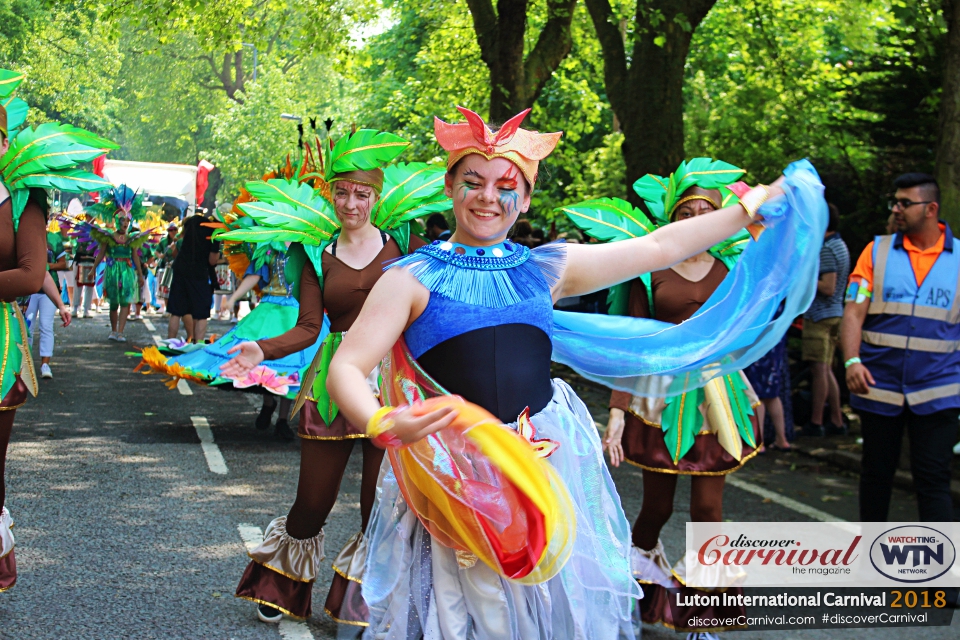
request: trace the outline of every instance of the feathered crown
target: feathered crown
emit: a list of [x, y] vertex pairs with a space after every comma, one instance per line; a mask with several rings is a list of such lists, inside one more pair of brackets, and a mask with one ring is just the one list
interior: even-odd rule
[[122, 184], [104, 193], [100, 202], [89, 207], [89, 212], [99, 219], [105, 222], [110, 222], [119, 214], [123, 214], [135, 221], [140, 221], [146, 217], [147, 213], [142, 205], [143, 195], [135, 191], [126, 185]]
[[[693, 199], [704, 199], [710, 201], [717, 209], [737, 203], [740, 197], [748, 188], [745, 184], [736, 182], [746, 171], [724, 161], [707, 158], [694, 158], [688, 162], [683, 161], [668, 179], [648, 173], [633, 184], [634, 190], [645, 202], [649, 210], [659, 224], [666, 224], [677, 207], [684, 202]], [[708, 190], [719, 190], [721, 194], [721, 202], [716, 202], [704, 195], [680, 196], [693, 186]]]
[[435, 117], [435, 135], [440, 146], [449, 153], [447, 164], [448, 170], [462, 158], [470, 154], [479, 154], [488, 159], [502, 157], [514, 163], [521, 170], [531, 187], [536, 182], [539, 161], [545, 158], [553, 151], [563, 132], [548, 133], [544, 134], [519, 128], [521, 123], [531, 109], [527, 109], [511, 118], [494, 134], [478, 114], [468, 109], [457, 106], [468, 122], [450, 124]]

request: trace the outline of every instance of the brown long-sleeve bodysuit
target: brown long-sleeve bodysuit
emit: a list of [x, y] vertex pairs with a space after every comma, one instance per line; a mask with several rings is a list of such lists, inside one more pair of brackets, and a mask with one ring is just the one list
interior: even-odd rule
[[[11, 201], [9, 197], [0, 204], [0, 301], [15, 303], [17, 298], [35, 293], [41, 289], [46, 268], [47, 260], [46, 231], [44, 215], [37, 205], [29, 200], [21, 216], [18, 231], [14, 232]], [[26, 386], [19, 380], [10, 390], [0, 403], [0, 410], [5, 410], [12, 425], [13, 410], [26, 400]]]
[[[47, 249], [44, 214], [35, 203], [28, 202], [21, 216], [19, 227], [14, 233], [11, 200], [8, 196], [0, 205], [0, 299], [5, 303], [0, 312], [6, 315], [6, 321], [16, 321], [12, 307], [18, 297], [33, 294], [41, 289], [46, 268]], [[18, 375], [15, 382], [0, 403], [0, 505], [5, 505], [5, 458], [17, 408], [25, 402], [28, 389]], [[17, 579], [15, 549], [3, 549], [4, 554], [0, 561], [0, 591], [4, 591], [15, 585]], [[19, 345], [10, 343], [9, 349], [18, 349]]]
[[[663, 431], [659, 424], [652, 424], [636, 408], [631, 393], [612, 391], [609, 407], [621, 409], [626, 413], [622, 442], [625, 457], [629, 461], [647, 470], [696, 475], [721, 475], [737, 469], [753, 454], [753, 449], [745, 446], [743, 457], [739, 462], [722, 448], [714, 434], [702, 434], [696, 437], [694, 446], [675, 465], [663, 440]], [[719, 286], [729, 271], [720, 260], [716, 260], [707, 275], [696, 283], [688, 280], [671, 269], [651, 272], [651, 288], [654, 299], [654, 319], [678, 325], [695, 314]], [[628, 304], [628, 316], [644, 318], [651, 317], [647, 289], [639, 279], [631, 283]], [[642, 402], [643, 406], [655, 407], [658, 403], [652, 399]], [[759, 439], [759, 430], [753, 417], [755, 434]]]
[[[296, 500], [284, 522], [287, 534], [296, 542], [288, 540], [282, 543], [283, 547], [322, 540], [322, 528], [336, 501], [341, 480], [354, 444], [358, 439], [362, 443], [363, 461], [360, 495], [360, 534], [351, 540], [337, 557], [338, 572], [334, 576], [324, 608], [332, 618], [349, 625], [364, 625], [367, 617], [367, 610], [360, 593], [361, 569], [354, 566], [365, 553], [362, 535], [372, 510], [377, 480], [384, 452], [373, 445], [361, 427], [352, 426], [340, 412], [329, 425], [321, 418], [315, 401], [307, 400], [301, 410], [297, 433], [302, 439], [300, 476]], [[329, 319], [331, 333], [348, 331], [358, 316], [369, 293], [382, 275], [384, 264], [403, 255], [393, 238], [388, 238], [378, 255], [363, 269], [353, 269], [326, 250], [322, 256], [323, 285], [321, 289], [314, 266], [308, 260], [303, 269], [300, 285], [300, 308], [296, 326], [280, 336], [258, 342], [266, 359], [276, 359], [311, 346], [320, 334], [325, 309]], [[248, 566], [237, 589], [238, 596], [260, 603], [265, 603], [297, 616], [308, 617], [311, 611], [312, 582], [298, 581], [253, 561]], [[418, 238], [410, 237], [410, 251], [425, 244]]]

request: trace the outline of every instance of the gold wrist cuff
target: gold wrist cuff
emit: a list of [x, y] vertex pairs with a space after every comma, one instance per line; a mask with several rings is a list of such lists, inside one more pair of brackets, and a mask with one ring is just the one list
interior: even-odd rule
[[740, 204], [753, 220], [757, 220], [757, 213], [760, 207], [765, 203], [769, 196], [769, 191], [765, 185], [757, 185], [740, 198]]
[[391, 429], [394, 425], [394, 421], [387, 416], [396, 408], [392, 406], [384, 406], [374, 413], [368, 421], [366, 428], [366, 434], [372, 438], [374, 438]]

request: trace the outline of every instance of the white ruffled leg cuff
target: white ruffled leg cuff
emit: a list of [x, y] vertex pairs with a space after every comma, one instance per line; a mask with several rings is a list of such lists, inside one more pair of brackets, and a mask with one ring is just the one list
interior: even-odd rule
[[324, 558], [324, 533], [322, 529], [316, 536], [306, 539], [295, 539], [287, 533], [286, 526], [287, 516], [282, 516], [272, 521], [268, 526], [262, 543], [248, 554], [254, 561], [293, 580], [304, 582], [314, 582], [318, 576], [320, 563]]
[[14, 548], [15, 544], [15, 540], [12, 530], [14, 523], [10, 514], [7, 508], [4, 505], [0, 511], [0, 558], [6, 557]]
[[665, 555], [665, 550], [660, 539], [653, 549], [648, 551], [635, 546], [631, 547], [630, 561], [633, 577], [642, 584], [656, 584], [668, 588], [672, 588], [676, 586], [672, 576], [670, 565]]

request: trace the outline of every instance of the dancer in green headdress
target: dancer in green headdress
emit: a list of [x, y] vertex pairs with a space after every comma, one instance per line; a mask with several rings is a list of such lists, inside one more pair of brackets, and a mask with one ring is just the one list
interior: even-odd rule
[[143, 283], [140, 255], [141, 248], [148, 242], [156, 242], [159, 238], [158, 229], [136, 230], [133, 225], [145, 219], [147, 214], [142, 204], [142, 196], [126, 185], [120, 185], [104, 193], [100, 202], [88, 208], [89, 220], [79, 220], [66, 213], [60, 217], [61, 222], [71, 227], [71, 235], [77, 242], [90, 248], [97, 247], [94, 269], [102, 262], [106, 263], [104, 274], [104, 294], [110, 305], [111, 332], [107, 339], [125, 343], [124, 331], [131, 304], [138, 302]]
[[[684, 561], [671, 569], [659, 534], [672, 513], [678, 475], [692, 475], [690, 517], [693, 522], [721, 520], [724, 475], [736, 470], [759, 451], [763, 438], [753, 410], [760, 402], [742, 371], [715, 379], [702, 388], [661, 398], [635, 396], [615, 390], [610, 399], [610, 417], [603, 444], [614, 467], [624, 460], [643, 469], [644, 502], [633, 529], [632, 570], [646, 593], [641, 605], [645, 621], [677, 625], [666, 602], [667, 588], [681, 588], [684, 583]], [[705, 157], [682, 163], [668, 178], [647, 174], [633, 185], [654, 220], [621, 199], [594, 200], [561, 208], [576, 225], [592, 236], [607, 242], [642, 236], [674, 221], [696, 218], [698, 223], [710, 225], [710, 213], [735, 203], [750, 188], [739, 180], [745, 170]], [[693, 316], [719, 286], [736, 261], [750, 237], [745, 229], [719, 244], [668, 269], [652, 272], [612, 288], [608, 300], [611, 314], [650, 318], [677, 324]]]
[[[330, 200], [306, 186], [275, 180], [248, 186], [259, 202], [239, 205], [258, 225], [252, 229], [222, 233], [220, 239], [294, 242], [288, 253], [287, 273], [302, 273], [298, 279], [300, 306], [297, 327], [274, 339], [243, 343], [230, 350], [237, 356], [222, 368], [224, 376], [243, 378], [265, 359], [275, 359], [311, 346], [320, 333], [324, 309], [330, 321], [330, 332], [302, 382], [294, 412], [300, 407], [301, 464], [297, 498], [288, 515], [275, 519], [267, 528], [263, 543], [250, 553], [252, 559], [237, 589], [237, 596], [257, 602], [260, 620], [277, 623], [283, 613], [302, 618], [311, 615], [311, 592], [324, 552], [324, 524], [337, 499], [340, 483], [355, 442], [359, 440], [364, 454], [360, 494], [360, 528], [333, 562], [336, 573], [324, 610], [337, 621], [359, 630], [366, 625], [367, 611], [360, 592], [366, 548], [364, 533], [372, 507], [383, 453], [367, 439], [363, 426], [349, 423], [326, 392], [327, 368], [343, 337], [357, 317], [370, 290], [382, 274], [383, 264], [425, 244], [410, 232], [411, 219], [450, 208], [449, 199], [442, 194], [445, 169], [420, 163], [389, 165], [409, 144], [387, 131], [361, 130], [342, 138], [326, 152], [324, 178], [330, 192]], [[377, 371], [372, 371], [367, 383], [376, 389]]]
[[16, 583], [16, 564], [14, 553], [13, 521], [5, 505], [5, 486], [3, 479], [6, 452], [17, 408], [26, 401], [27, 391], [36, 396], [37, 382], [28, 344], [26, 327], [16, 299], [40, 291], [46, 275], [46, 227], [47, 199], [44, 189], [53, 188], [68, 192], [81, 192], [102, 189], [110, 185], [98, 176], [80, 169], [78, 165], [91, 161], [117, 145], [81, 129], [54, 122], [22, 129], [29, 108], [23, 100], [12, 95], [24, 78], [23, 74], [0, 69], [0, 351], [0, 493], [0, 566], [0, 592], [10, 588]]

